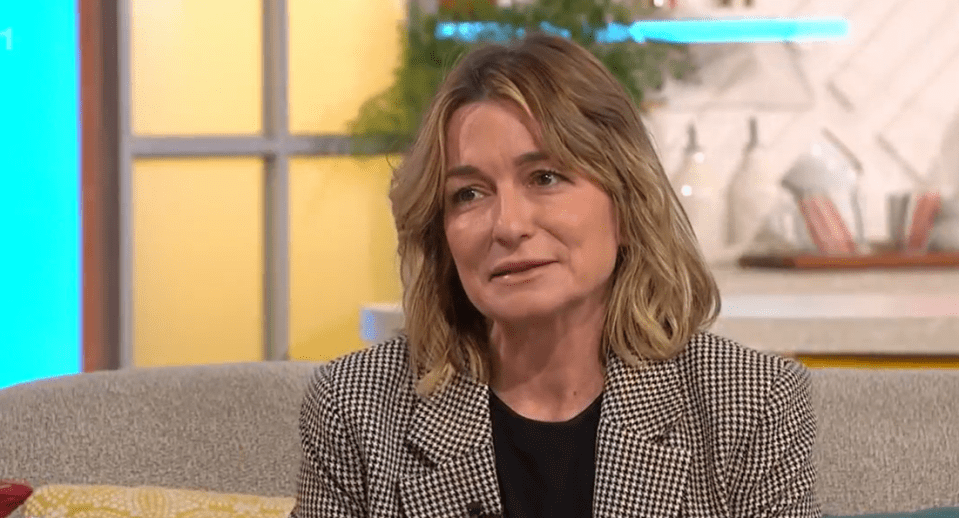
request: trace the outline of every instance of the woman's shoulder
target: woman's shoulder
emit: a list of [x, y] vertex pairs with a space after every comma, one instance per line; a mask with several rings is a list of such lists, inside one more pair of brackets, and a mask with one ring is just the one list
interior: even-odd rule
[[729, 404], [766, 401], [774, 392], [807, 392], [809, 382], [809, 371], [795, 360], [772, 353], [755, 350], [733, 340], [708, 332], [702, 332], [693, 336], [682, 354], [676, 358], [677, 365], [686, 376], [688, 385], [697, 390], [703, 398], [717, 400]]
[[414, 395], [414, 383], [409, 361], [409, 353], [405, 336], [401, 335], [342, 356], [318, 367], [311, 385], [311, 391], [333, 400], [350, 404], [381, 401], [407, 394]]

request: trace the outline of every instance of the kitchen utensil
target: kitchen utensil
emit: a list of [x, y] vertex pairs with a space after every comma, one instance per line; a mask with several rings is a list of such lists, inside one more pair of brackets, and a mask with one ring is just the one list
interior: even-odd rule
[[936, 251], [959, 251], [959, 196], [948, 199], [941, 200], [940, 208], [934, 225], [930, 234], [929, 243], [929, 249]]
[[812, 144], [809, 150], [798, 157], [783, 178], [782, 183], [793, 195], [802, 212], [814, 242], [822, 253], [854, 253], [865, 246], [863, 224], [859, 201], [858, 183], [861, 166], [848, 149], [831, 133], [824, 131], [823, 136]]

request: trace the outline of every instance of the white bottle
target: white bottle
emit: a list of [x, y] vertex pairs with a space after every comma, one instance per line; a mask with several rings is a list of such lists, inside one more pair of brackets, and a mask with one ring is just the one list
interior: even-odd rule
[[729, 223], [727, 245], [735, 249], [743, 249], [752, 243], [765, 220], [773, 210], [780, 195], [778, 179], [771, 178], [765, 148], [760, 142], [756, 119], [752, 117], [749, 121], [749, 139], [738, 167], [731, 179], [728, 190], [728, 205]]
[[706, 156], [697, 141], [695, 127], [691, 124], [688, 128], [689, 140], [681, 167], [673, 177], [673, 185], [699, 242], [703, 254], [707, 261], [713, 261], [720, 257], [724, 249], [725, 233], [724, 223], [725, 219], [724, 208], [725, 200], [717, 179], [707, 167]]

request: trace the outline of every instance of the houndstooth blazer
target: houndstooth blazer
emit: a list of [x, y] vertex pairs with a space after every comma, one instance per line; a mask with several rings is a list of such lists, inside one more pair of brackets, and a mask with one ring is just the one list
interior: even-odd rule
[[[813, 492], [815, 474], [811, 459], [816, 427], [809, 400], [808, 372], [794, 361], [754, 351], [708, 332], [695, 335], [680, 356], [637, 370], [611, 354], [598, 430], [593, 511], [594, 517], [821, 517]], [[415, 394], [405, 338], [400, 337], [320, 366], [304, 399], [300, 421], [303, 455], [293, 518], [348, 517], [446, 517], [495, 516], [502, 513], [495, 464], [487, 387], [460, 373], [447, 388], [425, 400]]]

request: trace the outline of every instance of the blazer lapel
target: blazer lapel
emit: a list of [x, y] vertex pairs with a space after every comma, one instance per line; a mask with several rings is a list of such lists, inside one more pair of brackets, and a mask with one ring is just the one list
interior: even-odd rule
[[412, 426], [406, 441], [416, 454], [424, 458], [428, 467], [405, 478], [400, 483], [400, 496], [405, 515], [414, 518], [463, 517], [502, 513], [495, 464], [488, 399], [488, 387], [474, 381], [463, 374], [459, 374], [439, 393], [419, 401], [414, 413]]
[[593, 508], [595, 518], [635, 516], [671, 517], [678, 514], [685, 490], [691, 454], [682, 435], [683, 426], [677, 426], [685, 410], [686, 400], [677, 367], [670, 361], [651, 363], [639, 369], [630, 366], [611, 353], [607, 365], [607, 378], [597, 442], [596, 476]]

